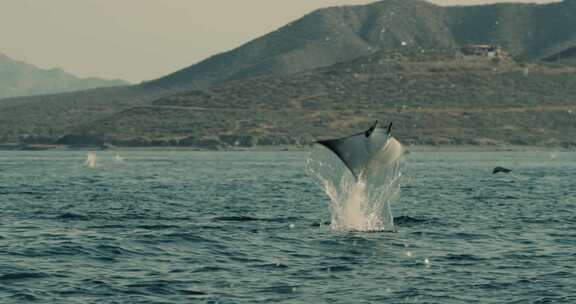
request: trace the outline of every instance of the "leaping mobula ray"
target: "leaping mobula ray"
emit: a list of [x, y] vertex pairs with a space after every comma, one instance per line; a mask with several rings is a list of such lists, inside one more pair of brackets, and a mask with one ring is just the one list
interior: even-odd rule
[[403, 154], [403, 147], [395, 138], [391, 136], [392, 122], [385, 128], [378, 127], [378, 120], [370, 128], [363, 132], [346, 137], [336, 139], [316, 141], [317, 143], [324, 146], [337, 155], [357, 180], [365, 179], [377, 173], [387, 165], [396, 160]]

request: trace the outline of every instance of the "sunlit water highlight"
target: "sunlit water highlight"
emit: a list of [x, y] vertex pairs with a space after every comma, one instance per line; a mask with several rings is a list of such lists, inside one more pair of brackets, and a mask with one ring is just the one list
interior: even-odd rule
[[315, 180], [317, 184], [326, 194], [329, 198], [331, 217], [330, 228], [335, 231], [394, 231], [394, 223], [391, 208], [391, 204], [400, 192], [401, 168], [403, 161], [403, 147], [392, 137], [389, 142], [376, 157], [363, 175], [356, 179], [341, 161], [331, 151], [320, 145], [315, 145], [308, 156], [306, 167], [307, 171]]

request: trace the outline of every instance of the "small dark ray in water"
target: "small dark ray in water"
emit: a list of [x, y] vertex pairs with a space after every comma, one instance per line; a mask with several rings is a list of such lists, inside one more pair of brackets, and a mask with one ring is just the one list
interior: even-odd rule
[[[31, 195], [36, 195], [43, 194], [43, 193], [35, 191], [15, 191], [13, 194]], [[6, 194], [10, 194], [12, 193], [8, 193]]]
[[492, 174], [496, 174], [501, 172], [504, 173], [509, 173], [513, 170], [510, 169], [498, 166], [493, 169]]

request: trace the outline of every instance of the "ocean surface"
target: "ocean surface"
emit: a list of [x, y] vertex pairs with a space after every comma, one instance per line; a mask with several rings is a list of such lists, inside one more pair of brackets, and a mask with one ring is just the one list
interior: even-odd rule
[[[86, 152], [74, 151], [12, 152], [1, 151], [0, 159], [0, 303], [576, 303], [576, 152], [411, 152], [405, 159], [400, 195], [392, 205], [396, 232], [351, 232], [330, 230], [329, 199], [305, 172], [306, 152], [202, 152], [180, 151], [121, 151], [123, 161], [115, 158], [116, 152], [97, 152], [94, 169], [85, 164]], [[513, 169], [513, 173], [491, 175], [495, 165]]]

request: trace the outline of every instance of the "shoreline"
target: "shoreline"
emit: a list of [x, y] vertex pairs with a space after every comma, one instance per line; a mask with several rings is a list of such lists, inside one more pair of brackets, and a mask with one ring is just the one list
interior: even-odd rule
[[[284, 146], [280, 145], [272, 146], [240, 147], [224, 147], [217, 149], [207, 149], [196, 147], [172, 146], [151, 146], [143, 147], [113, 146], [103, 149], [100, 147], [73, 147], [62, 145], [33, 145], [25, 147], [15, 144], [0, 144], [0, 151], [20, 151], [34, 152], [51, 151], [184, 151], [207, 152], [306, 152], [311, 150], [313, 146]], [[403, 145], [408, 153], [417, 152], [505, 152], [572, 152], [576, 152], [576, 147], [548, 146], [512, 145]]]

